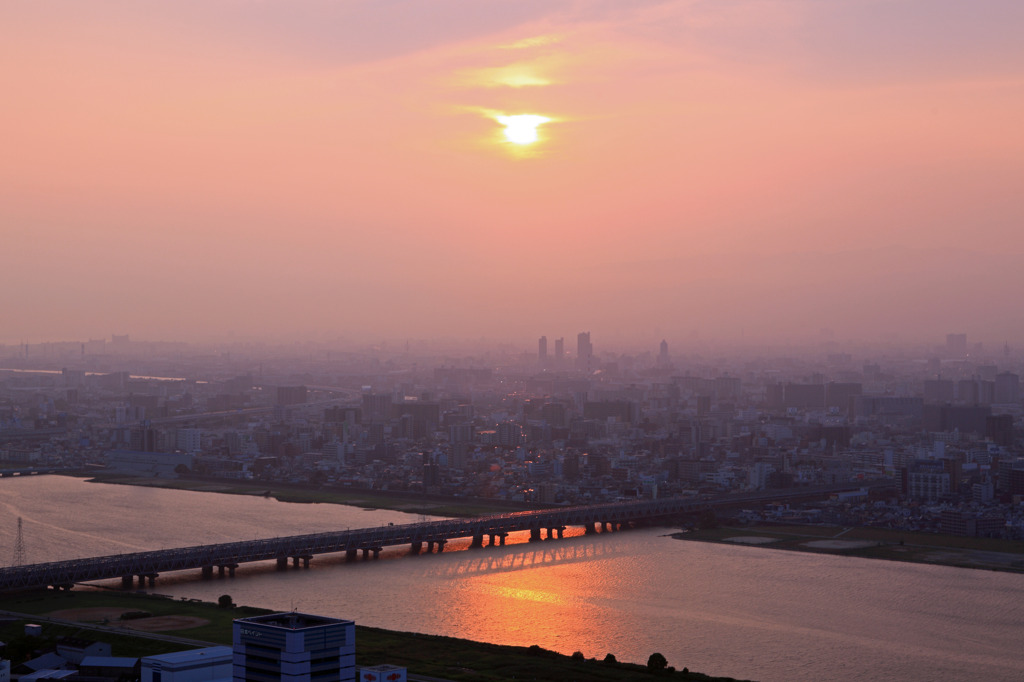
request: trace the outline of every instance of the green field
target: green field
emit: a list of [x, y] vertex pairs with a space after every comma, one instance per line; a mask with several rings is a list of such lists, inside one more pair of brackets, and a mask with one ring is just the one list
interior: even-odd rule
[[[677, 533], [674, 537], [686, 540], [740, 544], [735, 538], [754, 537], [771, 541], [752, 545], [757, 547], [943, 565], [959, 567], [1024, 573], [1024, 542], [1000, 539], [965, 537], [864, 527], [843, 528], [830, 526], [762, 526], [722, 527]], [[847, 547], [811, 547], [808, 543], [821, 540], [838, 540]]]
[[440, 498], [402, 494], [389, 494], [385, 491], [352, 491], [322, 488], [309, 488], [294, 484], [283, 484], [190, 478], [170, 479], [141, 478], [116, 475], [102, 475], [91, 478], [96, 482], [229, 494], [271, 497], [283, 502], [302, 503], [328, 503], [446, 517], [471, 517], [511, 511], [525, 507], [521, 506], [511, 507], [498, 501], [493, 504], [481, 499]]
[[[410, 672], [464, 682], [495, 682], [514, 679], [544, 682], [563, 682], [567, 680], [607, 681], [696, 680], [729, 680], [689, 672], [665, 670], [653, 673], [646, 666], [568, 656], [534, 647], [508, 647], [453, 638], [391, 631], [356, 625], [356, 659], [358, 665], [392, 664], [406, 666]], [[247, 607], [222, 608], [210, 603], [177, 600], [160, 596], [104, 591], [37, 592], [6, 596], [0, 600], [0, 609], [29, 615], [6, 623], [0, 629], [0, 638], [7, 643], [10, 656], [16, 663], [32, 650], [54, 642], [61, 636], [76, 636], [111, 642], [113, 656], [139, 657], [191, 648], [187, 645], [147, 638], [145, 633], [94, 631], [82, 626], [49, 623], [37, 617], [68, 609], [103, 608], [146, 612], [155, 616], [185, 616], [206, 620], [205, 624], [178, 630], [155, 633], [216, 644], [230, 645], [232, 636], [231, 622], [236, 618], [263, 614], [269, 611]], [[25, 622], [39, 622], [43, 627], [42, 641], [22, 635]], [[682, 670], [686, 662], [667, 661]], [[110, 621], [106, 626], [119, 626], [119, 621]]]

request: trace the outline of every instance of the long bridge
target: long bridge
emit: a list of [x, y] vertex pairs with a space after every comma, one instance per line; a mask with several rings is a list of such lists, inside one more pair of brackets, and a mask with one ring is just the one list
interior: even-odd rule
[[[46, 588], [69, 589], [77, 583], [120, 578], [126, 587], [131, 586], [137, 577], [140, 584], [153, 584], [160, 573], [199, 569], [203, 577], [210, 577], [215, 573], [233, 575], [239, 564], [275, 560], [281, 569], [289, 564], [308, 566], [314, 555], [344, 552], [347, 559], [377, 557], [385, 547], [409, 545], [412, 553], [442, 551], [448, 540], [471, 537], [471, 548], [502, 543], [510, 532], [529, 531], [531, 541], [561, 537], [567, 526], [582, 526], [589, 533], [716, 508], [739, 506], [798, 497], [820, 497], [832, 492], [852, 489], [849, 484], [841, 486], [725, 496], [708, 500], [681, 498], [636, 501], [499, 514], [463, 519], [453, 519], [187, 547], [0, 568], [0, 591]], [[873, 487], [892, 485], [890, 481], [865, 484]]]

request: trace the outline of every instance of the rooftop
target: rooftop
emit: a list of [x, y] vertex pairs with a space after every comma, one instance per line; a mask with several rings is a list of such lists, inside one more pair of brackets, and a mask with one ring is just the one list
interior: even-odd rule
[[212, 659], [225, 658], [229, 659], [232, 655], [232, 648], [227, 646], [216, 646], [206, 648], [181, 651], [144, 657], [148, 661], [158, 661], [169, 664], [188, 662], [198, 659], [208, 658]]
[[349, 623], [350, 621], [296, 612], [287, 612], [235, 620], [235, 622], [245, 625], [258, 625], [266, 627], [274, 627], [292, 630], [297, 630], [335, 624]]

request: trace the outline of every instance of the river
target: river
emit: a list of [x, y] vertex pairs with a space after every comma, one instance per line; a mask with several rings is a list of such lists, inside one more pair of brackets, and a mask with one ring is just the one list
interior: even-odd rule
[[[341, 556], [316, 556], [310, 568], [277, 572], [272, 563], [244, 565], [235, 578], [200, 579], [197, 571], [160, 576], [153, 592], [214, 601], [225, 592], [240, 604], [350, 618], [360, 624], [523, 646], [533, 645], [600, 658], [611, 652], [621, 661], [645, 662], [652, 652], [661, 652], [674, 667], [755, 680], [1024, 680], [1024, 575], [680, 541], [667, 537], [668, 529], [642, 529], [527, 544], [520, 534], [508, 546], [468, 550], [465, 543], [451, 543], [443, 554], [409, 556], [407, 547], [386, 549], [380, 559], [346, 564]], [[13, 559], [17, 518], [22, 517], [25, 554], [31, 562], [417, 521], [418, 515], [323, 504], [286, 504], [273, 499], [99, 484], [58, 476], [0, 479], [0, 562]]]

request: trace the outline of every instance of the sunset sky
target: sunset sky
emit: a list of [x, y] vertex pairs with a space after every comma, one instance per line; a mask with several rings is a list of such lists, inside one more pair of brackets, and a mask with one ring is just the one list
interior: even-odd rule
[[[954, 331], [999, 343], [1024, 344], [1024, 4], [1015, 0], [695, 0], [637, 2], [436, 0], [9, 0], [0, 5], [0, 240], [3, 256], [0, 342], [85, 339], [127, 333], [134, 339], [299, 338], [485, 337], [525, 342], [591, 330], [597, 340], [645, 344], [684, 338], [794, 340], [832, 329], [838, 338], [936, 339]], [[507, 140], [497, 116], [542, 115], [537, 142], [519, 146]]]

